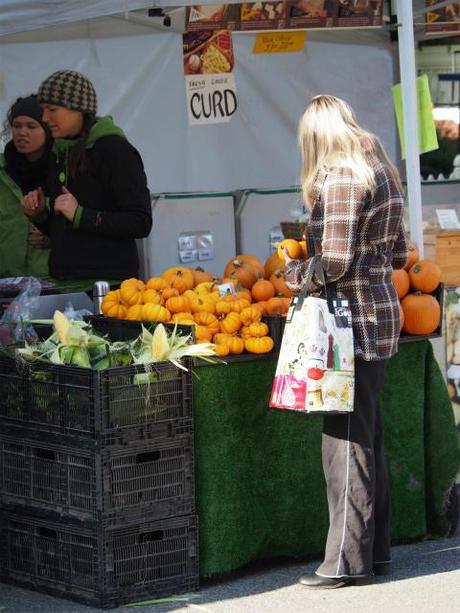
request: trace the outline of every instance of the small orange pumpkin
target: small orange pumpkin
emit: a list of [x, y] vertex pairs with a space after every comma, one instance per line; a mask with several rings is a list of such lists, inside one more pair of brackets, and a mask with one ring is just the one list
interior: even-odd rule
[[258, 279], [251, 289], [252, 296], [255, 301], [265, 300], [265, 301], [275, 296], [276, 291], [271, 281], [263, 279]]
[[214, 350], [217, 356], [221, 357], [225, 357], [229, 355], [230, 351], [228, 344], [223, 342], [224, 343], [220, 343], [216, 344]]
[[236, 333], [240, 329], [242, 324], [239, 313], [232, 311], [226, 315], [224, 319], [220, 321], [220, 325], [221, 331], [228, 334], [232, 334]]
[[284, 297], [276, 296], [267, 301], [266, 306], [266, 311], [268, 316], [282, 315], [287, 313], [290, 302], [290, 298]]
[[130, 306], [127, 311], [126, 318], [127, 320], [142, 321], [143, 319], [142, 311], [144, 305], [140, 304], [137, 304]]
[[269, 332], [269, 329], [267, 324], [263, 322], [258, 322], [254, 323], [249, 324], [249, 331], [251, 336], [254, 337], [260, 337], [267, 336]]
[[166, 301], [165, 306], [171, 313], [185, 312], [189, 310], [190, 306], [188, 299], [182, 295], [174, 296], [170, 298]]
[[152, 277], [147, 281], [146, 285], [146, 289], [160, 291], [164, 289], [168, 286], [167, 281], [161, 277]]
[[181, 280], [184, 281], [185, 289], [192, 289], [194, 286], [194, 280], [192, 271], [188, 268], [184, 267], [172, 267], [167, 269], [162, 272], [161, 277], [167, 281], [169, 285], [176, 287], [177, 280]]
[[201, 311], [199, 312], [195, 312], [193, 316], [194, 321], [199, 325], [205, 326], [211, 330], [213, 335], [219, 332], [220, 326], [218, 319], [210, 312]]
[[104, 297], [102, 301], [101, 308], [103, 315], [107, 317], [111, 317], [119, 319], [125, 319], [127, 311], [126, 306], [121, 303], [121, 299], [119, 290], [115, 290], [113, 291], [109, 291]]
[[143, 282], [139, 280], [135, 279], [129, 279], [122, 282], [120, 286], [120, 295], [122, 300], [126, 305], [130, 306], [143, 303], [143, 290], [145, 286]]
[[142, 306], [142, 319], [146, 321], [159, 322], [168, 322], [171, 318], [171, 314], [169, 310], [159, 304], [147, 303]]
[[242, 322], [245, 326], [249, 326], [252, 323], [261, 321], [262, 314], [261, 309], [255, 306], [260, 303], [256, 303], [256, 305], [249, 306], [241, 310], [240, 314], [240, 318]]
[[277, 251], [279, 258], [284, 261], [283, 249], [286, 249], [290, 258], [295, 259], [300, 259], [303, 257], [303, 253], [302, 248], [300, 244], [297, 240], [287, 238], [280, 242], [278, 246]]
[[268, 353], [272, 350], [274, 346], [274, 342], [272, 338], [268, 336], [261, 337], [252, 337], [245, 339], [245, 348], [249, 353], [260, 354]]
[[149, 303], [159, 304], [163, 305], [164, 303], [164, 298], [162, 294], [158, 291], [153, 289], [145, 289], [143, 292], [143, 302], [144, 304]]

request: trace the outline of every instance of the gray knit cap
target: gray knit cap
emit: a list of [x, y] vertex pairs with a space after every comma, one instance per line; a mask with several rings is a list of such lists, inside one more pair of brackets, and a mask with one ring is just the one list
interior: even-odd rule
[[41, 84], [38, 90], [38, 102], [43, 103], [53, 104], [78, 111], [95, 114], [97, 113], [97, 99], [95, 90], [92, 84], [85, 76], [78, 72], [70, 70], [62, 70], [54, 73], [45, 79]]

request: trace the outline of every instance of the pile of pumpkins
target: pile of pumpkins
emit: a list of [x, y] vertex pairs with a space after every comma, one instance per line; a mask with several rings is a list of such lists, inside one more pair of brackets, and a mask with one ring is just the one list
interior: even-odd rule
[[440, 326], [441, 312], [440, 304], [433, 294], [437, 289], [441, 280], [441, 270], [437, 264], [427, 259], [419, 260], [419, 254], [417, 248], [414, 244], [410, 244], [408, 259], [404, 268], [392, 272], [392, 280], [400, 301], [400, 310], [401, 330], [408, 334], [415, 335], [430, 335]]
[[[134, 278], [123, 280], [119, 289], [109, 292], [102, 301], [102, 314], [107, 317], [138, 321], [175, 323], [195, 326], [195, 337], [198, 342], [213, 342], [216, 346], [216, 353], [221, 356], [245, 352], [261, 354], [273, 351], [274, 341], [269, 335], [269, 325], [262, 318], [286, 315], [292, 294], [285, 284], [283, 273], [284, 262], [275, 251], [263, 262], [252, 254], [240, 254], [231, 259], [226, 265], [221, 278], [217, 278], [200, 268], [193, 269], [183, 266], [172, 267], [145, 281]], [[299, 242], [288, 239], [288, 248], [298, 256], [306, 257], [306, 249]], [[233, 291], [221, 296], [218, 286], [224, 284], [232, 284]]]

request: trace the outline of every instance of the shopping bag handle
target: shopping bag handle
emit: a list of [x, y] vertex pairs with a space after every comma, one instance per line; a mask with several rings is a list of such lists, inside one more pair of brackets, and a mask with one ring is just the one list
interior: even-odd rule
[[[317, 289], [321, 296], [326, 299], [328, 306], [330, 312], [334, 313], [334, 302], [337, 298], [336, 286], [336, 282], [327, 282], [324, 270], [322, 264], [321, 255], [319, 254], [311, 257], [314, 261], [310, 267], [306, 278], [304, 287], [308, 288], [312, 280], [313, 272], [322, 284], [322, 288]], [[299, 309], [302, 304], [304, 299], [311, 293], [306, 289], [304, 289], [299, 296], [298, 303]]]

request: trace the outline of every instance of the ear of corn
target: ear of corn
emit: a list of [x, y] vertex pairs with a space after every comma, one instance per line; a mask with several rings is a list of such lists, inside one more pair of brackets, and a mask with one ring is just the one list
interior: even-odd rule
[[156, 327], [152, 337], [151, 350], [151, 356], [154, 362], [158, 362], [163, 361], [167, 359], [170, 352], [170, 346], [168, 340], [168, 335], [165, 328], [160, 322]]
[[67, 336], [68, 330], [70, 326], [70, 322], [64, 314], [58, 310], [56, 310], [53, 317], [54, 327], [57, 333], [59, 340], [59, 342], [65, 344], [67, 341]]

